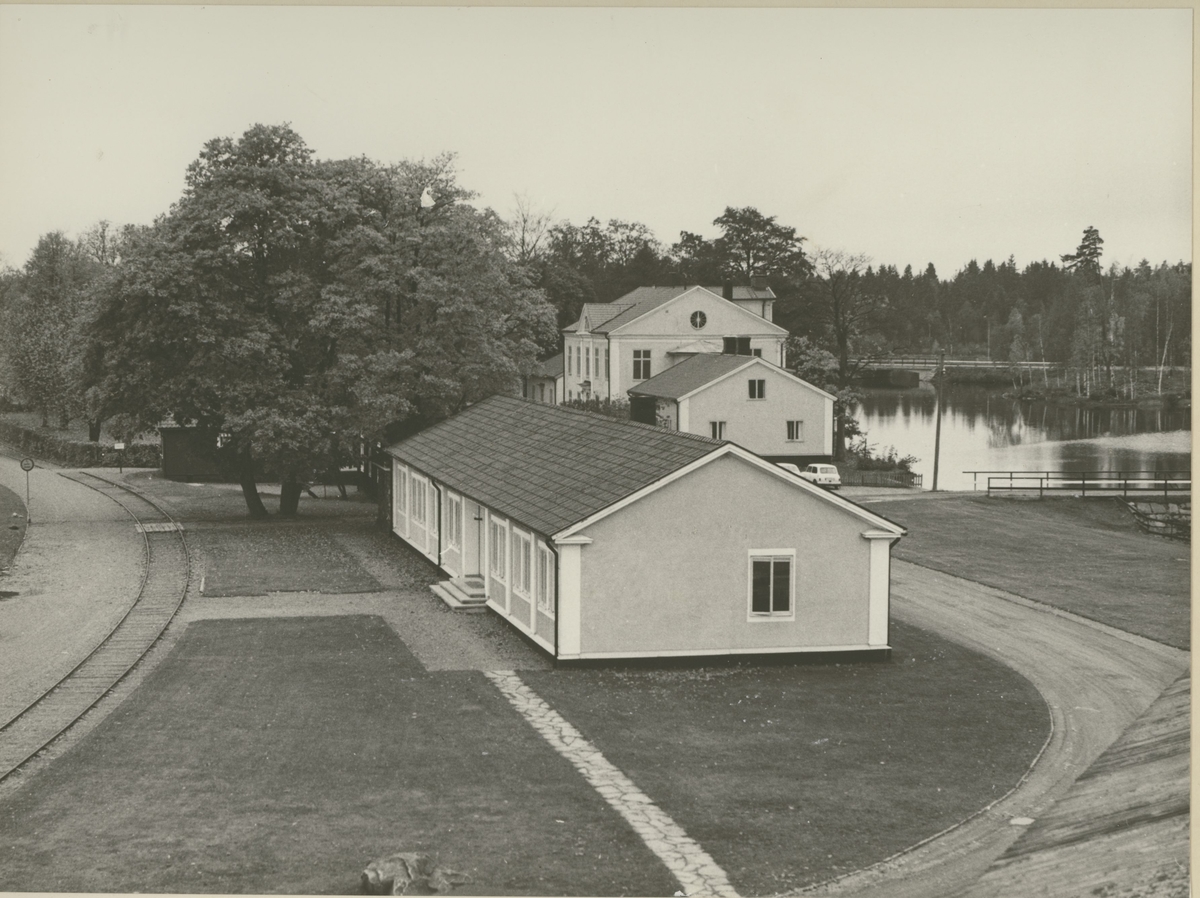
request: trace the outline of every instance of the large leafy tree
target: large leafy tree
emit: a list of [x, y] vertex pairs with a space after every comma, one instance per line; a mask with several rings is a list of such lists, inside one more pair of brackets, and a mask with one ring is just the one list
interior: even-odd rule
[[42, 236], [22, 270], [9, 276], [5, 292], [4, 326], [0, 330], [10, 381], [15, 386], [18, 396], [41, 413], [43, 426], [54, 416], [60, 426], [65, 426], [83, 407], [83, 391], [78, 378], [90, 289], [101, 273], [101, 265], [87, 254], [80, 243], [70, 240], [60, 230]]
[[775, 276], [790, 279], [802, 277], [812, 269], [802, 247], [805, 238], [796, 234], [795, 228], [779, 224], [774, 216], [765, 216], [754, 207], [728, 208], [712, 222], [723, 231], [715, 242], [715, 247], [724, 261], [728, 272], [748, 281], [754, 276]]
[[277, 473], [282, 483], [280, 513], [295, 514], [304, 482], [337, 462], [350, 435], [381, 436], [388, 422], [416, 414], [433, 420], [497, 390], [511, 389], [521, 368], [533, 364], [535, 337], [552, 320], [549, 308], [502, 253], [504, 234], [499, 219], [466, 205], [467, 193], [456, 186], [451, 159], [383, 166], [363, 159], [319, 163], [291, 127], [255, 125], [239, 139], [212, 139], [188, 170], [185, 194], [156, 224], [132, 235], [106, 293], [93, 344], [92, 371], [133, 429], [153, 426], [166, 416], [227, 435], [251, 515], [266, 515], [255, 481], [256, 462]]

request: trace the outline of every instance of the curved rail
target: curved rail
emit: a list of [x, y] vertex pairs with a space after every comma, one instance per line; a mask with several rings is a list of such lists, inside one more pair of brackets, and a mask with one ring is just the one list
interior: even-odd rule
[[[127, 512], [142, 535], [146, 554], [146, 563], [136, 599], [107, 635], [74, 668], [0, 727], [0, 783], [5, 780], [67, 731], [111, 692], [157, 643], [185, 600], [192, 561], [178, 521], [159, 505], [135, 489], [83, 471], [73, 474], [59, 471], [59, 475], [108, 496]], [[152, 511], [141, 510], [141, 516], [124, 500], [127, 493]]]

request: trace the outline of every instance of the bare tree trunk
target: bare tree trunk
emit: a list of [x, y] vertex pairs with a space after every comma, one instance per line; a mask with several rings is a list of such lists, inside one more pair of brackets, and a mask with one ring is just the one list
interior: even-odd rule
[[1163, 345], [1163, 352], [1162, 359], [1159, 366], [1159, 370], [1157, 392], [1161, 395], [1162, 389], [1162, 383], [1164, 368], [1166, 362], [1167, 354], [1173, 323], [1168, 328]]
[[293, 517], [297, 516], [300, 497], [304, 484], [293, 475], [286, 475], [281, 484], [281, 489], [279, 509], [280, 516]]
[[238, 451], [238, 466], [239, 480], [250, 517], [257, 519], [263, 519], [268, 517], [268, 512], [257, 490], [256, 476], [254, 470], [254, 461], [250, 448], [246, 447]]

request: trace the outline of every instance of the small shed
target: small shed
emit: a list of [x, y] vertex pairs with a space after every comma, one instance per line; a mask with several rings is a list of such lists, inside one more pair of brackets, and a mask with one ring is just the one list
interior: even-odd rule
[[773, 462], [789, 462], [800, 466], [833, 461], [833, 395], [762, 358], [739, 354], [700, 353], [629, 389], [632, 416], [638, 421], [733, 442]]
[[450, 604], [481, 602], [558, 660], [570, 661], [648, 657], [888, 651], [890, 545], [906, 532], [899, 525], [842, 497], [827, 492], [732, 443], [512, 397], [495, 396], [386, 449], [392, 461], [391, 524], [394, 533], [439, 567], [448, 579], [437, 588]]

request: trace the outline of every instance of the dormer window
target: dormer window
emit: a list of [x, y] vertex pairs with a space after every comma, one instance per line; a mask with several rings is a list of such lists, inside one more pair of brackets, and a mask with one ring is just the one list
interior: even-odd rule
[[705, 313], [698, 310], [693, 312], [690, 318], [691, 326], [696, 329], [701, 329], [705, 327], [707, 320]]

